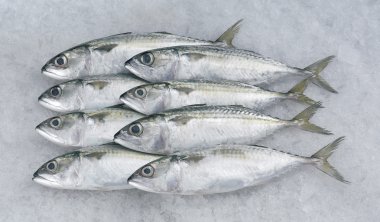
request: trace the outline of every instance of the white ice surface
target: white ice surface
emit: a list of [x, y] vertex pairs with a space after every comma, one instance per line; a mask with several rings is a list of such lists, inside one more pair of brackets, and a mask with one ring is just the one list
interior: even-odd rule
[[[380, 2], [375, 0], [363, 1], [270, 1], [181, 1], [144, 1], [140, 0], [122, 1], [65, 1], [51, 0], [41, 1], [1, 0], [0, 5], [0, 111], [0, 147], [1, 151], [0, 172], [0, 221], [232, 221], [378, 221], [380, 202], [380, 82], [378, 78], [380, 67]], [[205, 196], [176, 196], [152, 194], [136, 190], [109, 192], [71, 191], [50, 189], [32, 182], [32, 173], [45, 161], [69, 150], [52, 144], [41, 137], [33, 130], [36, 125], [54, 113], [43, 108], [37, 102], [37, 97], [48, 87], [57, 82], [41, 75], [40, 69], [45, 62], [57, 53], [82, 42], [96, 38], [129, 31], [136, 32], [165, 31], [205, 39], [215, 39], [227, 27], [242, 17], [246, 19], [234, 44], [239, 47], [252, 50], [299, 67], [303, 67], [319, 59], [332, 54], [338, 57], [325, 71], [323, 75], [340, 93], [332, 94], [312, 86], [305, 92], [311, 97], [322, 101], [326, 108], [319, 111], [312, 121], [334, 132], [333, 136], [316, 135], [295, 129], [284, 130], [261, 143], [303, 155], [309, 155], [338, 136], [347, 136], [345, 141], [331, 159], [331, 163], [352, 183], [348, 185], [340, 183], [312, 167], [297, 170], [265, 185], [225, 194]], [[270, 112], [289, 118], [301, 110], [303, 106], [286, 103]]]

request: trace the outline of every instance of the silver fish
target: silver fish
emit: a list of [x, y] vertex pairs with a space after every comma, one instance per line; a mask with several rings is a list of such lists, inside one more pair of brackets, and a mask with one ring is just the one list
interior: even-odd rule
[[330, 134], [330, 132], [309, 122], [309, 120], [320, 106], [320, 102], [310, 106], [291, 120], [284, 120], [264, 115], [253, 110], [239, 106], [191, 106], [156, 114], [136, 120], [123, 128], [115, 135], [114, 141], [119, 144], [132, 149], [143, 152], [162, 154], [170, 154], [178, 151], [193, 150], [196, 148], [206, 148], [213, 147], [220, 144], [242, 144], [250, 145], [267, 136], [281, 129], [288, 127], [297, 127], [307, 131], [324, 134]]
[[59, 112], [71, 112], [102, 108], [117, 105], [122, 103], [119, 99], [120, 95], [126, 91], [141, 84], [146, 84], [147, 82], [138, 78], [133, 77], [131, 74], [116, 74], [118, 75], [104, 76], [98, 76], [90, 77], [68, 81], [52, 87], [43, 93], [38, 99], [39, 103], [46, 108]]
[[129, 184], [139, 189], [150, 192], [189, 195], [199, 194], [197, 195], [220, 193], [233, 191], [263, 183], [292, 169], [298, 167], [305, 165], [311, 165], [341, 182], [348, 183], [339, 173], [327, 160], [330, 156], [337, 148], [338, 144], [343, 140], [343, 136], [323, 148], [310, 157], [304, 157], [268, 148], [256, 146], [232, 145], [222, 145], [216, 148], [183, 155], [174, 155], [158, 159], [142, 167], [133, 174], [129, 180]]
[[150, 82], [155, 82], [177, 80], [189, 80], [202, 79], [214, 81], [224, 80], [237, 81], [252, 84], [267, 84], [284, 77], [293, 76], [299, 76], [305, 78], [309, 78], [314, 83], [332, 92], [336, 92], [319, 74], [335, 56], [330, 56], [314, 63], [302, 69], [290, 66], [278, 61], [264, 57], [254, 52], [240, 49], [214, 46], [178, 46], [151, 50], [136, 55], [125, 63], [126, 68], [134, 74]]
[[100, 145], [113, 142], [114, 134], [127, 124], [128, 124], [145, 116], [129, 109], [120, 107], [121, 108], [105, 108], [100, 110], [89, 112], [76, 112], [53, 117], [46, 120], [41, 123], [36, 127], [36, 131], [45, 138], [52, 142], [61, 145], [79, 147]]
[[109, 75], [127, 72], [123, 64], [133, 56], [144, 51], [157, 48], [181, 45], [211, 45], [232, 46], [232, 41], [235, 35], [239, 30], [242, 19], [231, 27], [225, 32], [214, 42], [185, 37], [163, 32], [139, 34], [135, 33], [126, 33], [114, 35], [90, 41], [79, 45], [60, 53], [48, 61], [43, 67], [41, 71], [44, 75], [57, 79], [64, 80], [80, 78], [85, 76], [104, 75]]
[[308, 81], [304, 80], [295, 86], [287, 93], [282, 93], [265, 90], [258, 87], [242, 83], [226, 81], [218, 82], [213, 82], [205, 80], [201, 81], [170, 81], [158, 83], [145, 84], [134, 88], [121, 95], [120, 100], [129, 107], [141, 113], [148, 114], [152, 114], [162, 112], [166, 110], [197, 104], [216, 105], [241, 105], [245, 107], [258, 110], [262, 110], [266, 107], [276, 102], [284, 100], [293, 100], [311, 105], [316, 102], [302, 94], [307, 86]]
[[64, 189], [87, 190], [117, 190], [134, 188], [128, 185], [127, 179], [141, 166], [161, 157], [161, 156], [136, 152], [125, 148], [115, 144], [109, 144], [100, 146], [84, 148], [59, 156], [43, 164], [33, 175], [33, 181], [42, 185], [53, 188]]

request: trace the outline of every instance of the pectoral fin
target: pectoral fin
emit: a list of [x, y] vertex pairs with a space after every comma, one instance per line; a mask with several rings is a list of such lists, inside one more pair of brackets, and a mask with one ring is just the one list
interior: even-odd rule
[[93, 158], [99, 159], [98, 160], [102, 158], [102, 156], [106, 154], [106, 152], [90, 152], [92, 153], [85, 154], [84, 157]]
[[191, 92], [195, 90], [193, 88], [185, 87], [180, 87], [176, 89], [180, 90], [178, 91], [185, 92], [187, 94], [191, 93]]
[[185, 53], [181, 55], [186, 58], [189, 61], [194, 62], [198, 61], [203, 58], [207, 56], [206, 55], [199, 53]]
[[172, 121], [179, 125], [184, 125], [188, 123], [192, 118], [188, 116], [177, 116], [173, 118], [168, 121]]
[[106, 44], [108, 45], [103, 45], [96, 48], [94, 48], [94, 51], [106, 52], [110, 52], [111, 50], [117, 46], [117, 44]]
[[110, 83], [106, 81], [104, 81], [98, 80], [100, 81], [95, 81], [89, 82], [86, 84], [92, 86], [93, 88], [97, 90], [101, 90]]

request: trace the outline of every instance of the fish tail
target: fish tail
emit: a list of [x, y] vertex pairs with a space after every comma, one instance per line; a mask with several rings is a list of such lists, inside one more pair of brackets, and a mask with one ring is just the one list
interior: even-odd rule
[[307, 104], [312, 105], [316, 103], [317, 102], [308, 97], [303, 94], [307, 86], [309, 81], [308, 79], [304, 79], [293, 87], [293, 88], [289, 90], [287, 94], [292, 98], [300, 102]]
[[297, 126], [306, 131], [312, 132], [316, 133], [329, 135], [332, 134], [331, 132], [327, 130], [309, 122], [309, 119], [314, 115], [317, 110], [317, 109], [321, 107], [321, 103], [319, 102], [317, 102], [310, 106], [300, 113], [294, 117], [291, 121], [297, 124]]
[[343, 177], [327, 160], [333, 153], [338, 147], [339, 143], [344, 140], [344, 137], [340, 137], [331, 143], [321, 149], [314, 154], [310, 157], [311, 159], [315, 160], [314, 163], [315, 167], [317, 168], [328, 175], [344, 183], [349, 183], [349, 181], [346, 181]]
[[328, 91], [332, 92], [333, 93], [337, 93], [337, 91], [324, 79], [320, 76], [321, 71], [330, 63], [335, 56], [329, 56], [316, 62], [308, 66], [303, 69], [304, 71], [308, 71], [313, 73], [313, 76], [309, 78], [310, 81], [319, 86], [323, 88]]
[[226, 45], [230, 47], [234, 47], [232, 44], [232, 42], [235, 36], [240, 30], [241, 24], [243, 20], [244, 19], [241, 19], [238, 21], [225, 31], [215, 42], [218, 42], [223, 43]]

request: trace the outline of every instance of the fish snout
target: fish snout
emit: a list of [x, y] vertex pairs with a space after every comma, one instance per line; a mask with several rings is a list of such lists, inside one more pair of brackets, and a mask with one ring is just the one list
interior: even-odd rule
[[38, 170], [33, 174], [33, 176], [32, 180], [35, 180], [35, 178], [39, 177]]
[[115, 134], [114, 137], [114, 142], [121, 145], [125, 147], [127, 147], [131, 144], [128, 143], [128, 137], [127, 139], [125, 133], [127, 133], [123, 130], [121, 130]]

